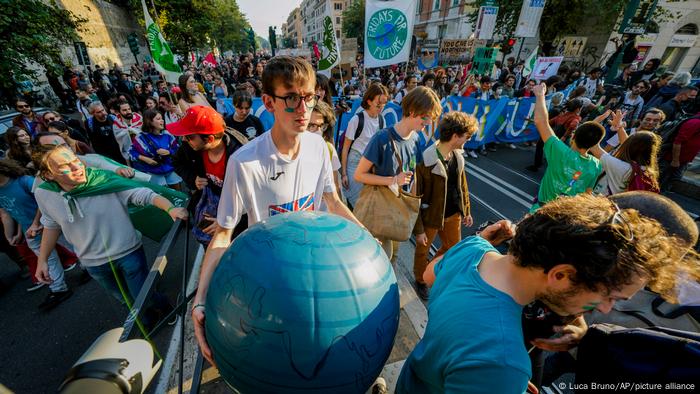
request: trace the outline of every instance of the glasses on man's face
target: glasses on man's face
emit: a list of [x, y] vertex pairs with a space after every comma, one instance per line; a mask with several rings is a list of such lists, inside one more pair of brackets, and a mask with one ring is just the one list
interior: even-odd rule
[[324, 132], [325, 132], [328, 127], [328, 124], [324, 123], [312, 123], [310, 122], [307, 127], [308, 131], [315, 132], [319, 131]]
[[315, 107], [319, 100], [319, 96], [315, 94], [302, 96], [297, 94], [289, 94], [291, 95], [284, 96], [270, 95], [274, 98], [284, 100], [286, 108], [291, 111], [298, 109], [302, 101], [304, 102], [307, 109], [311, 110]]
[[24, 104], [17, 104], [16, 107], [18, 109], [28, 108], [31, 106]]

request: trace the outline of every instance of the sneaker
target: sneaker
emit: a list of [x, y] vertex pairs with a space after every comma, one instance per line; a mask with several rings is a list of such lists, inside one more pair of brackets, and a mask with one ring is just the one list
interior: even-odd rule
[[65, 291], [57, 292], [50, 291], [48, 295], [44, 301], [38, 306], [41, 309], [49, 310], [55, 307], [65, 300], [71, 297], [73, 293], [70, 289]]
[[525, 169], [532, 172], [537, 172], [539, 171], [539, 167], [534, 165], [529, 165], [531, 166], [527, 166]]
[[33, 292], [45, 286], [45, 284], [40, 282], [35, 283], [37, 284], [33, 284], [26, 289], [27, 292]]
[[78, 266], [78, 264], [77, 262], [72, 264], [67, 267], [64, 268], [64, 272], [68, 272], [72, 270]]
[[488, 155], [488, 151], [485, 149], [480, 150], [479, 152], [481, 155], [486, 156]]
[[514, 144], [510, 143], [505, 145], [507, 146], [507, 147], [511, 149], [516, 149], [516, 146]]
[[429, 295], [429, 291], [428, 287], [425, 283], [417, 282], [416, 283], [416, 292], [419, 297], [424, 301], [428, 301]]
[[478, 156], [475, 151], [471, 150], [470, 150], [467, 152], [470, 157], [474, 158], [478, 158]]
[[371, 393], [374, 394], [388, 394], [388, 390], [386, 382], [384, 378], [380, 377], [378, 377], [375, 381], [371, 388]]
[[496, 152], [497, 150], [498, 149], [494, 146], [489, 146], [488, 145], [487, 150], [491, 152]]

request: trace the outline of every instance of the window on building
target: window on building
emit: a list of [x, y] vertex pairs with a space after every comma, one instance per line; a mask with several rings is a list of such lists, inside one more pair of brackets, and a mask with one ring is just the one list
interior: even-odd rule
[[342, 3], [334, 3], [334, 9], [337, 10], [342, 10]]
[[82, 65], [91, 65], [90, 60], [85, 43], [83, 42], [74, 42], [74, 46], [78, 60], [79, 64]]
[[337, 29], [336, 32], [336, 37], [339, 38], [340, 38], [340, 30]]
[[690, 23], [692, 24], [687, 24], [678, 29], [675, 34], [680, 34], [697, 35], [698, 33], [698, 26], [694, 24]]
[[438, 28], [438, 37], [442, 39], [443, 38], [445, 37], [447, 30], [447, 25], [440, 25]]
[[416, 11], [418, 14], [422, 13], [423, 7], [422, 8], [423, 3], [422, 5], [422, 0], [418, 0], [420, 1], [417, 1], [417, 9]]
[[339, 25], [341, 24], [341, 19], [340, 17], [336, 17], [336, 24]]
[[440, 8], [440, 4], [441, 0], [434, 0], [433, 9], [435, 11], [439, 10]]

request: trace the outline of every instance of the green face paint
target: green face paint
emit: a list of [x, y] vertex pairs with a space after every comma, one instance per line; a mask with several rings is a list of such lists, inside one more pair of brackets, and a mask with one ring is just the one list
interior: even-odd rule
[[583, 310], [587, 312], [589, 312], [594, 310], [598, 307], [597, 306], [601, 304], [601, 302], [591, 302], [582, 307]]

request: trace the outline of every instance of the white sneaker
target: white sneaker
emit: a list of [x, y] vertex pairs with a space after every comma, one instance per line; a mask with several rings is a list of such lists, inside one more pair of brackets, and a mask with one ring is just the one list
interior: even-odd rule
[[510, 143], [506, 145], [508, 148], [512, 149], [516, 149], [516, 146], [514, 144]]
[[468, 153], [469, 156], [473, 158], [477, 158], [478, 157], [476, 153], [472, 150], [469, 150]]

